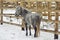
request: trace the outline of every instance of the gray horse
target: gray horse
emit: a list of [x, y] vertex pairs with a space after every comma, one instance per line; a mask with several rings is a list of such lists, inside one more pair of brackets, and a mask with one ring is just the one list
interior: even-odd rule
[[27, 10], [26, 9], [19, 6], [17, 6], [15, 14], [15, 16], [19, 16], [20, 15], [24, 18], [25, 24], [26, 28], [25, 26], [26, 30], [26, 36], [28, 36], [28, 27], [29, 29], [29, 35], [31, 35], [31, 27], [32, 25], [35, 31], [34, 36], [34, 37], [38, 37], [38, 36], [40, 29], [41, 16], [37, 13], [33, 13]]

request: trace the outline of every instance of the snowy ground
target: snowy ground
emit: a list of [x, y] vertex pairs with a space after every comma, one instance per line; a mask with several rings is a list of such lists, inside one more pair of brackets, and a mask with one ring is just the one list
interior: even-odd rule
[[[40, 36], [36, 38], [34, 38], [33, 33], [34, 35], [34, 30], [32, 30], [32, 36], [25, 36], [25, 31], [22, 31], [20, 27], [8, 24], [2, 24], [4, 25], [0, 25], [0, 40], [54, 40], [54, 34], [50, 33], [44, 32], [41, 31]], [[60, 40], [60, 34], [59, 36], [59, 40]]]
[[[0, 40], [54, 40], [54, 34], [49, 33], [45, 32], [40, 31], [42, 32], [41, 33], [39, 37], [38, 38], [34, 38], [33, 33], [34, 35], [34, 30], [32, 30], [32, 36], [27, 36], [26, 38], [25, 33], [25, 31], [22, 31], [20, 27], [8, 24], [2, 24], [4, 25], [0, 25]], [[48, 22], [49, 23], [43, 22], [41, 24], [41, 28], [43, 29], [54, 30], [54, 24], [51, 24], [51, 21], [50, 23]], [[13, 10], [11, 9], [4, 9], [3, 13], [5, 14], [6, 13], [13, 13], [14, 15], [15, 11], [13, 8]], [[15, 23], [19, 24], [23, 21], [20, 19], [17, 20], [16, 18], [12, 18], [14, 24]], [[3, 20], [9, 22], [10, 22], [10, 18], [8, 17], [3, 17]], [[60, 34], [59, 36], [59, 40], [60, 40]], [[46, 16], [45, 18], [47, 18]], [[43, 27], [43, 25], [44, 25], [44, 26]]]
[[[43, 32], [41, 31], [41, 33], [39, 37], [36, 38], [35, 39], [33, 35], [34, 34], [34, 30], [32, 30], [32, 36], [25, 36], [25, 31], [22, 31], [20, 27], [17, 26], [11, 25], [10, 24], [3, 24], [3, 25], [0, 25], [0, 40], [54, 40], [54, 34], [48, 33], [47, 32]], [[60, 37], [59, 38], [60, 38]], [[60, 40], [60, 39], [59, 40]]]

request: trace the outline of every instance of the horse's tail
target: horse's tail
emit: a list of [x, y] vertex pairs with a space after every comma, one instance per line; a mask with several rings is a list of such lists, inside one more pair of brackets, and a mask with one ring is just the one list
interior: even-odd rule
[[41, 18], [43, 17], [37, 16], [37, 25], [38, 37], [40, 34], [40, 28]]

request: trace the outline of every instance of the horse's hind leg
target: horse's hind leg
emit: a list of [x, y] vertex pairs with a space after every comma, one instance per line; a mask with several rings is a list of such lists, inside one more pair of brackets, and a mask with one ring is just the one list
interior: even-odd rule
[[37, 23], [36, 27], [37, 25], [37, 36], [39, 34], [40, 36], [40, 24]]
[[28, 35], [31, 35], [31, 26], [29, 26], [29, 32], [30, 34]]
[[26, 29], [26, 36], [28, 36], [28, 30], [27, 23], [25, 23]]
[[33, 25], [35, 32], [34, 37], [37, 37], [37, 29], [36, 25]]

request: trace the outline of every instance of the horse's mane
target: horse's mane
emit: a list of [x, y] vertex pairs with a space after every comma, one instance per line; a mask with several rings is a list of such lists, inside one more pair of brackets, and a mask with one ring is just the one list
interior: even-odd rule
[[29, 12], [30, 12], [32, 11], [26, 8], [22, 7], [21, 8]]

